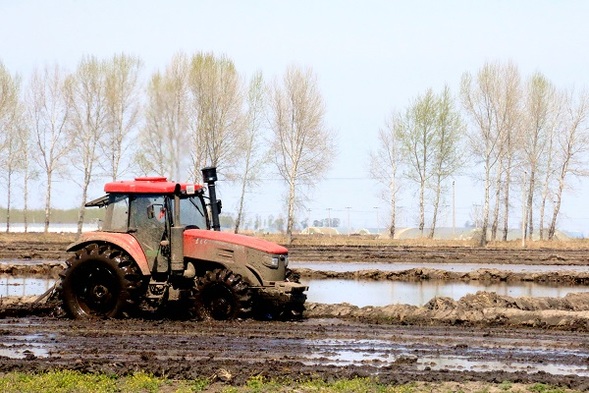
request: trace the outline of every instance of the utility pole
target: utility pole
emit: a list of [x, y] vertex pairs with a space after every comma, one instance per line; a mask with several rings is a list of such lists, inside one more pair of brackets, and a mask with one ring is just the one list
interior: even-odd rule
[[455, 197], [456, 199], [455, 190], [455, 180], [453, 180], [452, 183], [452, 219], [453, 237], [455, 237], [456, 219], [456, 210]]
[[350, 219], [350, 211], [351, 207], [350, 206], [346, 206], [347, 214], [347, 218], [348, 236], [352, 235], [351, 234]]
[[379, 218], [378, 211], [379, 207], [378, 206], [374, 206], [376, 207], [372, 207], [375, 209], [376, 213], [376, 225], [377, 233], [379, 233]]

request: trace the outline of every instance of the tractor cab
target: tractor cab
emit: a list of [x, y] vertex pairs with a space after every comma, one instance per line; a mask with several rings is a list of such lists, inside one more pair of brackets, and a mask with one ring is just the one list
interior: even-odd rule
[[[179, 184], [169, 181], [163, 177], [141, 177], [131, 181], [122, 181], [109, 183], [105, 185], [106, 196], [87, 203], [86, 207], [99, 206], [106, 206], [106, 211], [102, 227], [102, 232], [123, 233], [129, 233], [136, 238], [147, 259], [150, 271], [167, 271], [171, 254], [171, 238], [172, 228], [195, 229], [211, 229], [210, 220], [202, 186], [197, 184]], [[174, 240], [182, 242], [181, 238]]]

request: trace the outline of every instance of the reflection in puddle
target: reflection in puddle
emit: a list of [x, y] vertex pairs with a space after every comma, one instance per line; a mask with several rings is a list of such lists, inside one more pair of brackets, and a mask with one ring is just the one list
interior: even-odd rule
[[435, 297], [448, 297], [457, 300], [468, 294], [473, 294], [479, 291], [495, 292], [500, 295], [515, 297], [563, 297], [569, 293], [588, 292], [587, 286], [565, 286], [545, 285], [529, 282], [508, 283], [504, 282], [489, 284], [473, 281], [467, 283], [461, 282], [449, 282], [434, 280], [414, 282], [398, 281], [373, 281], [330, 279], [312, 279], [301, 281], [309, 286], [308, 295], [308, 302], [332, 304], [347, 303], [361, 307], [368, 306], [384, 306], [392, 304], [406, 304], [419, 306], [423, 305]]
[[[384, 306], [392, 304], [424, 305], [434, 297], [447, 297], [457, 300], [468, 294], [473, 294], [479, 291], [495, 292], [500, 295], [515, 297], [563, 297], [569, 293], [588, 292], [587, 288], [583, 286], [548, 285], [531, 282], [521, 282], [484, 284], [478, 281], [464, 282], [433, 280], [412, 282], [408, 281], [368, 281], [348, 279], [310, 279], [301, 281], [310, 288], [307, 294], [309, 302], [330, 304], [347, 303], [361, 307], [368, 306]], [[40, 296], [52, 287], [57, 280], [34, 277], [10, 276], [0, 275], [0, 297]]]
[[14, 336], [4, 335], [0, 344], [0, 356], [15, 359], [23, 359], [29, 357], [42, 357], [44, 358], [49, 356], [49, 350], [46, 344], [42, 343], [45, 336], [40, 335]]
[[[465, 355], [443, 354], [438, 351], [442, 348], [429, 348], [425, 345], [410, 343], [403, 345], [382, 340], [343, 340], [314, 340], [308, 342], [308, 346], [315, 349], [313, 353], [305, 356], [309, 365], [319, 362], [323, 365], [332, 365], [339, 366], [368, 364], [378, 367], [382, 367], [393, 364], [413, 365], [419, 370], [483, 371], [500, 371], [536, 373], [540, 371], [556, 375], [566, 375], [589, 376], [589, 369], [583, 366], [558, 363], [531, 363], [523, 360], [529, 358], [525, 355], [534, 351], [525, 349], [516, 355], [522, 355], [520, 361], [512, 359], [514, 354], [510, 352], [512, 356], [501, 356], [501, 353], [495, 354], [506, 361], [486, 360], [481, 358], [482, 353], [478, 351]], [[587, 354], [572, 351], [568, 354], [583, 357]], [[555, 359], [564, 354], [559, 352], [554, 354]]]
[[516, 372], [521, 371], [529, 373], [542, 372], [555, 375], [576, 375], [581, 377], [585, 377], [589, 376], [589, 370], [586, 368], [571, 366], [555, 363], [547, 364], [506, 361], [505, 362], [495, 361], [485, 361], [468, 359], [463, 357], [423, 356], [417, 362], [419, 370], [448, 370], [471, 371], [479, 372], [484, 371], [503, 371]]
[[0, 297], [38, 296], [42, 295], [53, 286], [56, 280], [36, 277], [16, 276], [0, 275]]

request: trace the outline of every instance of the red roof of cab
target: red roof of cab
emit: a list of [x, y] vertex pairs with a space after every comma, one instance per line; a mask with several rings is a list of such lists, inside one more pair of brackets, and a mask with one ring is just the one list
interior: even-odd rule
[[174, 192], [177, 184], [179, 184], [182, 191], [186, 191], [187, 186], [194, 186], [194, 192], [198, 191], [204, 187], [200, 184], [178, 183], [169, 181], [164, 177], [139, 177], [134, 180], [130, 180], [111, 182], [105, 184], [104, 191], [107, 193], [153, 193], [157, 194], [170, 193]]

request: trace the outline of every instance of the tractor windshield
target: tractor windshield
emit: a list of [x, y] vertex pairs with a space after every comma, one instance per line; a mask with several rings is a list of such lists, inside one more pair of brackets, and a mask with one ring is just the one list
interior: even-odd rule
[[203, 199], [197, 196], [192, 196], [187, 198], [182, 198], [180, 201], [180, 224], [186, 227], [196, 227], [199, 229], [208, 229], [207, 220], [205, 212], [206, 212]]

